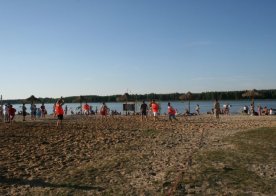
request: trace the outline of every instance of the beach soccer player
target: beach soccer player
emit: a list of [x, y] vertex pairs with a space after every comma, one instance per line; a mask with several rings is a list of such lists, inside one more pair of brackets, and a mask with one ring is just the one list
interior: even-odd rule
[[103, 117], [107, 116], [108, 112], [108, 108], [105, 103], [106, 102], [103, 102], [101, 108], [100, 109], [100, 113], [102, 117]]
[[86, 101], [86, 104], [83, 106], [83, 110], [85, 115], [89, 115], [90, 113], [90, 107]]
[[155, 100], [152, 100], [151, 107], [153, 113], [154, 119], [155, 122], [157, 119], [158, 112], [159, 108], [159, 106], [156, 102], [155, 104]]
[[63, 103], [64, 105], [64, 100], [61, 98], [56, 102], [55, 107], [55, 113], [58, 118], [57, 125], [56, 125], [57, 127], [61, 126], [62, 128], [62, 123], [63, 119], [64, 111], [62, 107]]
[[171, 105], [169, 101], [168, 104], [168, 110], [169, 120], [172, 121], [172, 119], [177, 120], [175, 116], [176, 115], [176, 111]]
[[143, 122], [143, 118], [147, 119], [147, 114], [148, 106], [145, 102], [144, 100], [140, 107], [141, 115], [141, 119]]
[[14, 109], [12, 105], [9, 105], [9, 109], [10, 121], [12, 123], [15, 116], [16, 111], [15, 107]]

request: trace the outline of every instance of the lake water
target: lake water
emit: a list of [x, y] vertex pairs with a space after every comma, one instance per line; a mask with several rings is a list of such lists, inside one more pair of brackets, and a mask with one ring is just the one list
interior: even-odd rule
[[[238, 101], [234, 100], [231, 100], [227, 101], [220, 101], [221, 108], [222, 108], [224, 104], [228, 104], [232, 107], [230, 107], [230, 111], [233, 115], [234, 114], [240, 113], [242, 109], [245, 105], [250, 106], [250, 100], [246, 100]], [[197, 104], [199, 104], [200, 108], [200, 113], [205, 113], [210, 112], [213, 106], [213, 101], [191, 101], [190, 104], [190, 108], [191, 112], [195, 112], [196, 103]], [[179, 113], [183, 113], [185, 110], [189, 108], [189, 106], [188, 101], [182, 102], [184, 101], [171, 101], [171, 105], [176, 109], [177, 109]], [[258, 105], [265, 107], [276, 109], [276, 100], [255, 100], [255, 102], [256, 110]], [[119, 112], [123, 112], [123, 103], [117, 102], [112, 102], [108, 103], [107, 101], [106, 105], [111, 109], [109, 110], [115, 110]], [[77, 108], [81, 105], [77, 103], [70, 103], [66, 104], [65, 102], [63, 109], [67, 104], [69, 115], [71, 111], [75, 112], [80, 110]], [[162, 101], [158, 103], [161, 105], [161, 112], [162, 114], [167, 112], [167, 102]], [[94, 108], [91, 109], [95, 110], [97, 107], [98, 111], [102, 103], [87, 103]], [[45, 104], [47, 110], [49, 114], [53, 113], [53, 104]], [[17, 111], [21, 111], [22, 109], [22, 105], [16, 104], [14, 106]], [[135, 106], [136, 112], [138, 112], [141, 104], [141, 102], [136, 102], [136, 108]], [[30, 104], [26, 104], [27, 110], [27, 112], [30, 112]], [[40, 108], [41, 104], [36, 104], [38, 108], [39, 106]]]

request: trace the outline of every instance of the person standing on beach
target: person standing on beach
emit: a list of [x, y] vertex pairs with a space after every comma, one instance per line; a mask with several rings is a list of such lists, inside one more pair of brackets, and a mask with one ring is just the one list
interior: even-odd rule
[[250, 108], [250, 113], [252, 117], [253, 115], [254, 117], [255, 113], [254, 103], [251, 103]]
[[154, 119], [155, 122], [157, 119], [158, 112], [159, 108], [159, 106], [156, 102], [155, 104], [155, 100], [152, 100], [151, 107], [153, 113]]
[[144, 100], [140, 107], [141, 115], [141, 119], [143, 122], [144, 116], [147, 121], [147, 114], [148, 106], [145, 102]]
[[169, 101], [168, 103], [168, 111], [169, 119], [171, 122], [173, 117], [174, 120], [177, 120], [175, 116], [176, 115], [176, 111], [171, 105]]
[[40, 108], [41, 110], [41, 117], [44, 118], [45, 118], [46, 110], [44, 103], [43, 102]]
[[86, 104], [83, 106], [83, 110], [85, 115], [89, 115], [90, 113], [90, 107], [86, 101]]
[[58, 129], [59, 126], [62, 127], [62, 123], [63, 119], [64, 111], [62, 107], [63, 103], [64, 105], [64, 99], [63, 101], [62, 97], [56, 102], [55, 107], [55, 111], [56, 115], [58, 118], [57, 124], [56, 125]]
[[199, 104], [197, 104], [195, 109], [198, 116], [199, 114], [200, 116], [200, 109]]
[[25, 119], [27, 114], [26, 109], [27, 111], [26, 105], [25, 107], [25, 103], [23, 103], [22, 110], [23, 121], [27, 120]]
[[65, 114], [66, 115], [67, 115], [68, 109], [67, 104], [65, 107], [65, 112], [64, 110]]
[[5, 104], [3, 108], [4, 121], [5, 123], [9, 123], [10, 121], [9, 108], [8, 104]]
[[107, 116], [108, 112], [108, 108], [105, 103], [106, 102], [103, 102], [101, 108], [100, 109], [100, 113], [102, 117], [102, 118]]
[[9, 109], [10, 121], [12, 123], [15, 116], [16, 111], [15, 107], [14, 109], [12, 105], [9, 105]]
[[218, 101], [218, 99], [216, 99], [214, 105], [214, 113], [217, 119], [219, 119], [219, 115], [221, 111], [220, 110], [220, 105]]
[[56, 101], [53, 106], [53, 116], [56, 117]]
[[36, 105], [33, 103], [32, 103], [30, 108], [31, 112], [31, 119], [34, 120], [36, 119]]

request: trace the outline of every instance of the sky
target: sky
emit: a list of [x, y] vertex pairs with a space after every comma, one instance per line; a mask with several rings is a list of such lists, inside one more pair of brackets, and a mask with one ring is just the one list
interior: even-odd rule
[[254, 89], [275, 89], [276, 79], [276, 0], [131, 0], [0, 0], [0, 92], [4, 99], [28, 98], [31, 94], [40, 97], [51, 97], [87, 95], [106, 95], [123, 94], [127, 92], [131, 94], [190, 92], [223, 91]]

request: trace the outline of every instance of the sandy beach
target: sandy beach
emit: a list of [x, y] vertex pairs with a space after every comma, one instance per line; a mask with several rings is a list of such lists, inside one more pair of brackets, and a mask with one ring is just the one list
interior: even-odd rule
[[[50, 117], [46, 119], [33, 121], [29, 119], [23, 123], [19, 116], [12, 125], [7, 127], [7, 124], [0, 123], [0, 195], [24, 195], [28, 194], [35, 195], [39, 194], [44, 195], [68, 194], [79, 195], [100, 195], [105, 194], [120, 195], [170, 195], [182, 190], [178, 185], [179, 179], [192, 179], [201, 163], [194, 157], [208, 149], [220, 149], [233, 148], [222, 139], [227, 137], [242, 133], [248, 130], [266, 127], [276, 127], [276, 116], [246, 116], [238, 115], [222, 116], [218, 122], [212, 115], [202, 115], [189, 117], [179, 117], [177, 121], [170, 122], [167, 117], [161, 117], [155, 122], [151, 119], [141, 122], [140, 116], [123, 116], [109, 117], [103, 120], [94, 116], [66, 116], [62, 129], [55, 129], [56, 119]], [[186, 182], [182, 188], [183, 193], [190, 194], [204, 194], [208, 190], [210, 195], [219, 193], [208, 188], [209, 185], [197, 186], [191, 182]], [[276, 165], [269, 165], [267, 173], [275, 180]], [[226, 194], [230, 192], [235, 194], [235, 190], [221, 188], [220, 193]]]

